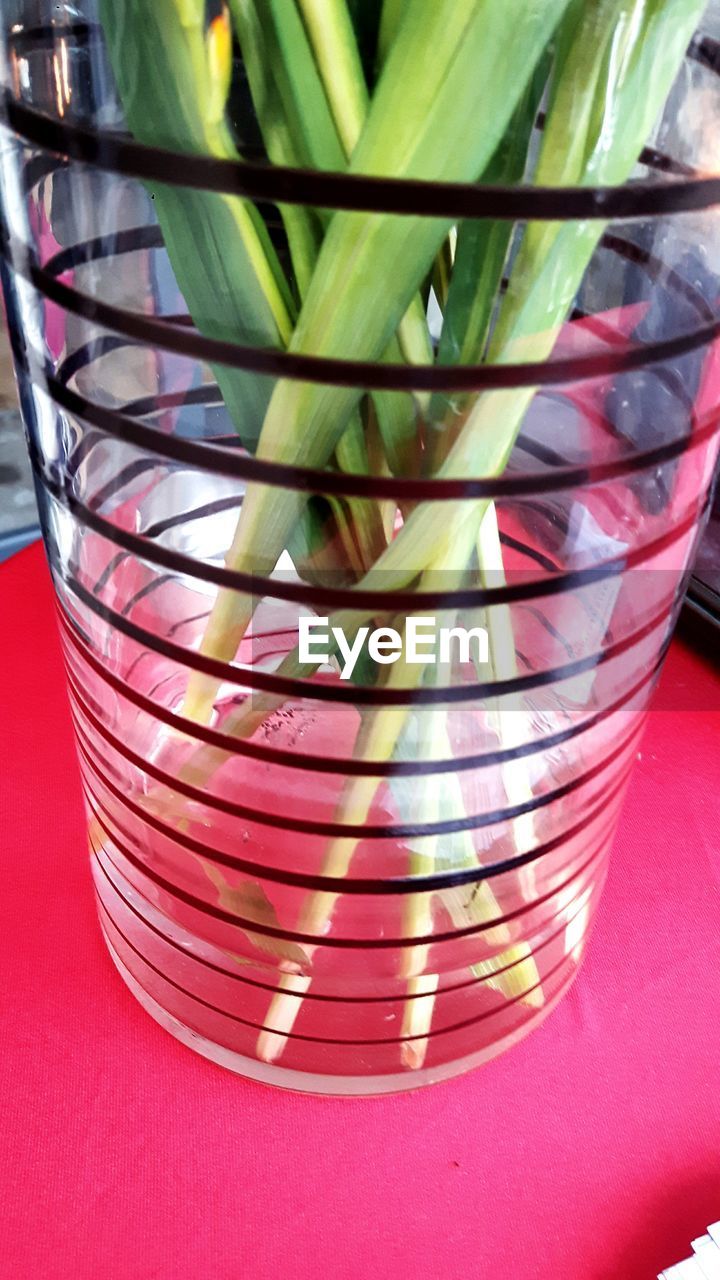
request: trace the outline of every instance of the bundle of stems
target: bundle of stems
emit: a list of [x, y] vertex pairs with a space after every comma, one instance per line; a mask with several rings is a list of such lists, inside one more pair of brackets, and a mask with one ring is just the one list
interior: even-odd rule
[[[586, 186], [620, 184], [629, 178], [656, 122], [705, 7], [705, 0], [226, 0], [99, 0], [106, 39], [128, 125], [139, 140], [185, 152], [242, 160], [243, 141], [231, 124], [237, 66], [242, 67], [267, 158], [273, 164], [396, 178]], [[153, 188], [165, 244], [194, 323], [203, 334], [318, 356], [441, 365], [545, 361], [551, 354], [604, 228], [601, 221], [513, 224], [479, 219], [456, 227], [447, 219], [281, 206], [282, 244], [270, 236], [264, 215], [246, 199], [176, 187]], [[506, 465], [535, 390], [524, 387], [474, 396], [418, 396], [265, 378], [218, 365], [215, 375], [242, 443], [260, 459], [362, 474], [497, 477]], [[439, 584], [449, 594], [467, 580], [490, 586], [504, 579], [494, 504], [467, 500], [403, 504], [321, 498], [250, 484], [226, 562], [235, 571], [269, 576], [286, 548], [307, 582], [332, 572], [350, 587], [387, 591]], [[433, 902], [420, 890], [407, 901], [402, 975], [408, 982], [405, 1063], [422, 1066], [437, 980], [427, 969]], [[452, 755], [443, 704], [429, 709], [385, 706], [361, 715], [356, 756], [380, 764], [400, 757], [411, 721], [421, 724], [429, 758]], [[219, 591], [201, 643], [203, 654], [231, 662], [248, 630], [257, 602], [232, 589]], [[508, 996], [539, 1004], [543, 995], [532, 956], [495, 929], [498, 957], [484, 963], [483, 974]], [[287, 972], [271, 1006], [257, 1052], [269, 1061], [280, 1056], [311, 978]], [[380, 784], [378, 776], [350, 778], [338, 803], [336, 821], [357, 826], [366, 821]], [[515, 658], [510, 613], [496, 606], [487, 613], [495, 677], [513, 675]], [[190, 676], [182, 714], [205, 723], [213, 717], [218, 683], [203, 674]], [[279, 704], [261, 694], [223, 718], [224, 731], [250, 735]], [[328, 931], [337, 893], [311, 895], [301, 911], [301, 929], [315, 938]], [[323, 874], [340, 880], [348, 871], [357, 841], [334, 839], [324, 855]], [[205, 786], [224, 754], [200, 747], [186, 766], [184, 780]], [[533, 797], [521, 760], [508, 762], [503, 781], [511, 804]], [[410, 870], [420, 881], [438, 863], [437, 839], [430, 837], [410, 851]], [[483, 922], [497, 916], [497, 902], [486, 884], [459, 907]], [[398, 662], [378, 683], [413, 690], [424, 677], [423, 669]], [[506, 718], [498, 706], [493, 714], [497, 733], [511, 749], [523, 738], [516, 712]], [[442, 794], [442, 813], [461, 814], [462, 794], [457, 778]], [[451, 853], [458, 866], [474, 865], [477, 855], [469, 833]], [[427, 319], [429, 296], [444, 318], [439, 344], [431, 344]], [[351, 608], [330, 621], [352, 633], [368, 616]], [[533, 821], [517, 821], [513, 835], [519, 849], [533, 845]], [[294, 652], [281, 666], [283, 674], [310, 675]], [[424, 801], [428, 815], [440, 813], [441, 796], [429, 788]], [[542, 107], [545, 119], [539, 142], [533, 130]], [[402, 817], [403, 788], [395, 788], [396, 803]]]

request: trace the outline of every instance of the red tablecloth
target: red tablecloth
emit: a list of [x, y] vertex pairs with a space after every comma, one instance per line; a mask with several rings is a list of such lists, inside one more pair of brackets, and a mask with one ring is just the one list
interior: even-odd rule
[[305, 1280], [377, 1277], [450, 1280], [644, 1280], [687, 1254], [690, 1240], [720, 1216], [720, 682], [709, 665], [676, 642], [636, 770], [599, 920], [584, 968], [573, 990], [540, 1030], [506, 1056], [478, 1072], [430, 1090], [383, 1100], [323, 1100], [276, 1092], [236, 1078], [188, 1052], [155, 1025], [127, 993], [107, 956], [95, 921], [77, 775], [47, 572], [37, 546], [0, 568], [0, 794], [2, 846], [0, 1084], [0, 1276], [5, 1280]]

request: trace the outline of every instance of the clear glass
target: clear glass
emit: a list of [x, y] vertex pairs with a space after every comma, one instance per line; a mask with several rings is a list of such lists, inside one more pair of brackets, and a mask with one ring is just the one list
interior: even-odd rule
[[[32, 141], [12, 116], [2, 128], [2, 188], [10, 243], [4, 290], [14, 327], [18, 381], [57, 598], [88, 814], [92, 866], [102, 927], [119, 972], [147, 1010], [184, 1043], [242, 1074], [295, 1089], [334, 1093], [390, 1092], [440, 1080], [489, 1059], [541, 1022], [573, 980], [585, 951], [630, 770], [706, 513], [717, 450], [720, 362], [713, 340], [720, 295], [720, 241], [714, 209], [609, 224], [551, 356], [556, 371], [535, 394], [521, 386], [466, 395], [499, 424], [525, 394], [524, 423], [501, 478], [466, 475], [452, 487], [423, 473], [432, 442], [427, 395], [410, 395], [415, 443], [405, 472], [385, 477], [259, 467], [252, 445], [238, 437], [217, 384], [217, 363], [191, 347], [195, 330], [164, 243], [151, 182], [58, 154], [58, 136]], [[94, 8], [40, 3], [3, 5], [6, 94], [89, 138], [116, 136], [123, 123]], [[432, 617], [439, 626], [485, 628], [489, 660], [454, 648], [432, 677], [396, 679], [364, 660], [346, 681], [336, 657], [304, 670], [293, 664], [302, 618], [336, 618], [340, 610], [350, 635], [368, 622], [405, 631], [409, 617]], [[717, 168], [718, 76], [697, 51], [690, 54], [636, 178], [681, 183], [668, 160], [708, 173]], [[364, 548], [347, 542], [338, 512], [361, 504], [363, 529], [422, 540], [428, 514], [459, 543], [474, 528], [461, 566], [399, 576], [388, 568], [363, 581]], [[297, 497], [298, 528], [281, 553], [234, 566], [230, 550], [248, 488]], [[232, 617], [250, 590], [254, 594], [252, 626], [227, 655], [208, 649], [207, 624], [219, 597]], [[688, 336], [688, 344], [622, 370], [623, 352]], [[188, 686], [193, 679], [211, 691], [211, 717], [188, 714]], [[273, 378], [255, 372], [252, 394], [266, 395]], [[278, 232], [277, 210], [263, 206], [269, 227]], [[59, 139], [71, 155], [77, 137]]]

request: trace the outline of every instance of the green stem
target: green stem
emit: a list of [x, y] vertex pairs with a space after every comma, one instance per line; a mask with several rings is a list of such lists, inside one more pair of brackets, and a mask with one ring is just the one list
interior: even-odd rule
[[298, 0], [299, 5], [309, 36], [331, 109], [346, 156], [351, 157], [361, 134], [368, 111], [369, 97], [352, 23], [344, 0]]
[[[485, 618], [488, 632], [491, 670], [495, 682], [514, 680], [518, 674], [515, 638], [510, 605], [500, 603], [487, 608]], [[502, 589], [506, 584], [506, 580], [495, 504], [491, 501], [481, 524], [478, 537], [478, 558], [481, 583], [484, 589]], [[498, 699], [487, 715], [495, 728], [502, 750], [511, 751], [525, 743], [531, 730], [530, 718], [518, 695], [505, 695], [503, 707]], [[502, 764], [501, 769], [508, 804], [512, 807], [525, 805], [534, 798], [525, 758], [509, 759]], [[518, 854], [532, 849], [536, 841], [535, 819], [532, 810], [513, 819], [514, 846]], [[526, 897], [530, 898], [535, 886], [533, 873], [526, 875]]]
[[[346, 157], [350, 161], [366, 122], [370, 101], [354, 30], [345, 0], [297, 0], [306, 24], [322, 81]], [[431, 364], [433, 357], [422, 300], [416, 296], [399, 324], [398, 336], [402, 354], [410, 364]], [[398, 355], [391, 349], [387, 358], [397, 361]]]
[[408, 0], [384, 0], [382, 10], [378, 46], [378, 63], [381, 68], [384, 64], [397, 36], [405, 11], [408, 6]]
[[[422, 739], [430, 754], [444, 743], [447, 759], [453, 754], [445, 729], [447, 707], [432, 707], [428, 713], [406, 705], [381, 707], [364, 715], [354, 754], [356, 758], [381, 763], [391, 758], [412, 714], [431, 729]], [[408, 995], [405, 1035], [416, 1037], [402, 1047], [405, 1064], [415, 1069], [422, 1065], [432, 1014], [434, 996], [432, 975], [423, 975], [427, 953], [424, 942], [407, 950], [401, 975], [409, 978]], [[295, 974], [280, 979], [278, 994], [273, 997], [257, 1047], [258, 1057], [271, 1063], [281, 1056], [312, 979], [306, 974], [299, 985]], [[474, 529], [468, 523], [464, 538], [455, 541], [421, 578], [420, 589], [453, 591], [463, 583], [474, 548]], [[381, 784], [377, 777], [356, 776], [347, 783], [333, 819], [343, 825], [363, 825], [367, 820]], [[327, 891], [311, 895], [304, 903], [298, 928], [301, 933], [322, 937], [327, 931], [340, 893]], [[427, 892], [409, 895], [404, 911], [404, 936], [423, 938], [431, 933], [432, 907]], [[353, 837], [339, 837], [330, 842], [321, 871], [322, 876], [341, 880], [347, 875], [359, 840]], [[462, 792], [456, 775], [444, 775], [431, 780], [427, 803], [436, 804], [432, 787], [438, 787], [437, 804], [447, 812], [448, 789], [452, 797], [451, 814], [458, 817], [464, 812]], [[414, 688], [422, 679], [425, 669], [401, 657], [389, 671], [385, 688]], [[486, 923], [499, 915], [498, 904], [488, 885], [481, 884], [473, 895], [473, 908], [479, 920]], [[512, 982], [526, 980], [528, 989], [541, 990], [534, 961], [527, 947], [518, 951], [517, 963], [522, 965], [520, 973], [513, 973]], [[418, 874], [428, 874], [437, 851], [436, 837], [423, 838], [413, 856]], [[476, 856], [469, 832], [463, 838], [466, 860], [473, 866]], [[500, 925], [494, 932], [507, 944], [511, 938]], [[503, 974], [496, 979], [503, 988]], [[406, 618], [398, 621], [404, 630]]]
[[[433, 894], [423, 891], [407, 895], [403, 904], [402, 934], [405, 938], [421, 939], [414, 946], [403, 948], [401, 953], [400, 976], [406, 983], [406, 1000], [403, 1008], [401, 1057], [404, 1065], [414, 1071], [424, 1066], [439, 980], [439, 974], [426, 971], [430, 955], [430, 940], [433, 930]], [[419, 881], [433, 873], [436, 868], [439, 838], [437, 834], [422, 839], [422, 848], [411, 848], [407, 873]], [[441, 817], [443, 806], [443, 779], [436, 776], [427, 781], [421, 806], [422, 820], [428, 824], [437, 822]], [[428, 710], [430, 737], [433, 751], [441, 745], [448, 709], [435, 705]], [[450, 670], [442, 664], [436, 669], [438, 684], [448, 682]]]
[[[251, 93], [267, 154], [272, 163], [284, 167], [301, 167], [305, 160], [298, 153], [286, 115], [278, 85], [279, 59], [272, 48], [270, 34], [259, 18], [255, 0], [231, 0], [231, 9]], [[322, 233], [314, 212], [297, 205], [281, 205], [280, 210], [285, 228], [297, 286], [301, 298], [305, 296], [313, 274]]]

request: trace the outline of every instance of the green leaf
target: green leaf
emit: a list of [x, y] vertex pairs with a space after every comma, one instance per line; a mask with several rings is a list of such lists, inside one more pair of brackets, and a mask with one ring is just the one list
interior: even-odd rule
[[[271, 930], [280, 932], [280, 922], [275, 909], [263, 888], [258, 883], [247, 880], [235, 885], [229, 883], [217, 865], [194, 854], [216, 890], [218, 905], [225, 911], [242, 919], [257, 923]], [[242, 931], [256, 949], [300, 970], [308, 967], [309, 957], [299, 944], [270, 933], [258, 933], [246, 926]]]
[[294, 0], [264, 0], [263, 15], [267, 28], [268, 67], [276, 77], [288, 128], [295, 141], [295, 152], [302, 166], [339, 171], [345, 169], [345, 155], [303, 23]]
[[354, 29], [345, 0], [297, 0], [309, 35], [345, 156], [351, 156], [362, 130], [368, 110], [368, 92]]
[[[166, 248], [177, 282], [197, 329], [206, 337], [266, 345], [279, 346], [279, 337], [248, 259], [238, 228], [233, 204], [201, 192], [186, 191], [179, 193], [166, 187], [156, 186], [152, 193]], [[212, 368], [233, 423], [244, 446], [254, 452], [274, 382], [266, 377], [213, 364]]]
[[[295, 308], [263, 220], [251, 203], [234, 197], [156, 186], [151, 190], [173, 269], [196, 327], [207, 337], [273, 346], [285, 345], [292, 331]], [[237, 154], [225, 122], [217, 117], [217, 104], [204, 21], [204, 4], [159, 0], [148, 6], [141, 0], [101, 0], [100, 11], [109, 54], [129, 127], [140, 141], [173, 149], [234, 159]], [[255, 447], [272, 386], [267, 378], [218, 366], [213, 369], [240, 437], [247, 448]]]

